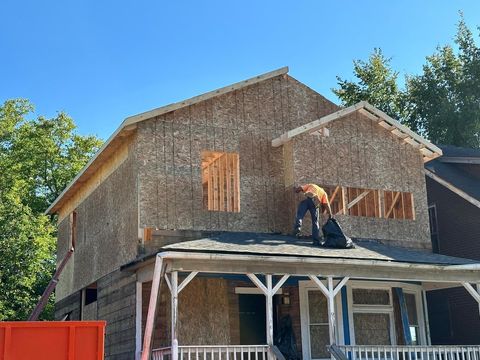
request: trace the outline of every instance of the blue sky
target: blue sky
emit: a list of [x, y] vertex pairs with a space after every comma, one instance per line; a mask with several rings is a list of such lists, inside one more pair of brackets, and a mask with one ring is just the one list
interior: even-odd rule
[[28, 98], [35, 104], [37, 114], [52, 116], [63, 110], [75, 119], [81, 134], [95, 134], [106, 139], [125, 117], [174, 102], [287, 65], [291, 75], [331, 99], [336, 100], [330, 89], [336, 85], [336, 76], [352, 78], [352, 59], [366, 59], [375, 47], [380, 47], [386, 56], [392, 57], [392, 66], [402, 73], [419, 73], [427, 55], [432, 54], [436, 46], [452, 42], [461, 9], [464, 13], [466, 21], [478, 39], [476, 26], [480, 24], [480, 0], [415, 0], [382, 1], [378, 0], [282, 1], [122, 1], [118, 0], [44, 1], [1, 0], [0, 8], [0, 102], [12, 98]]

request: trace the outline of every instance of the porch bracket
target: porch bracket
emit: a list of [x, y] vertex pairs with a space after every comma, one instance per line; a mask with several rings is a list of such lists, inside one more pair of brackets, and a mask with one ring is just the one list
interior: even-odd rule
[[470, 294], [477, 302], [480, 306], [480, 294], [477, 292], [478, 288], [478, 284], [477, 287], [477, 291], [470, 283], [466, 282], [462, 282], [462, 284], [465, 288]]
[[186, 277], [178, 287], [178, 293], [180, 293], [185, 287], [198, 273], [198, 271], [193, 271]]
[[272, 295], [274, 295], [278, 292], [285, 282], [290, 276], [291, 275], [286, 274], [282, 276], [282, 277], [275, 286], [272, 290]]
[[250, 279], [262, 292], [265, 296], [268, 296], [268, 291], [264, 284], [260, 281], [256, 275], [252, 273], [248, 273], [247, 275]]
[[172, 289], [172, 288], [170, 280], [167, 274], [165, 272], [165, 275], [164, 275], [166, 283], [171, 293]]

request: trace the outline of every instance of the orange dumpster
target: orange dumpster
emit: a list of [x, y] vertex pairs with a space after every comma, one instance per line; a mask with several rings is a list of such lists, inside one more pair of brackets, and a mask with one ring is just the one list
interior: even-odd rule
[[104, 347], [105, 321], [34, 321], [32, 322], [0, 322], [0, 360], [87, 360], [104, 360]]

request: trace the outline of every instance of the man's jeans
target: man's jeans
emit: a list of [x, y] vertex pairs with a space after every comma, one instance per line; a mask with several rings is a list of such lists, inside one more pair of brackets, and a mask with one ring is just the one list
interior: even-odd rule
[[300, 232], [302, 224], [303, 219], [307, 211], [309, 211], [311, 216], [312, 222], [312, 236], [313, 240], [320, 240], [319, 235], [320, 230], [319, 225], [319, 211], [311, 198], [307, 198], [299, 203], [296, 215], [294, 227], [295, 232]]

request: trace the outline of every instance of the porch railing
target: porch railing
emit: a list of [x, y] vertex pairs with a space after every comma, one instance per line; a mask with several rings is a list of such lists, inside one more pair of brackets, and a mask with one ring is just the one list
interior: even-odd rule
[[[181, 360], [267, 360], [267, 355], [269, 351], [269, 345], [218, 345], [196, 346], [185, 346], [181, 345], [178, 350], [178, 359]], [[171, 360], [171, 347], [152, 350], [152, 360]]]
[[480, 345], [464, 346], [437, 345], [427, 346], [379, 346], [347, 345], [337, 345], [337, 348], [343, 352], [348, 360], [480, 360]]

